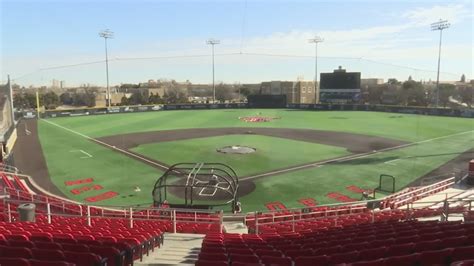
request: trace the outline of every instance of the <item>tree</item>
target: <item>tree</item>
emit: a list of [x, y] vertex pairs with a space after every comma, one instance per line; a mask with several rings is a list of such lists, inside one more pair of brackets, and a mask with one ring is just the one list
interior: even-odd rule
[[166, 103], [170, 104], [174, 104], [177, 103], [178, 98], [177, 91], [174, 89], [170, 89], [166, 91], [167, 93]]
[[471, 107], [473, 103], [474, 99], [474, 88], [471, 84], [471, 86], [467, 86], [459, 89], [459, 95], [462, 103], [464, 103], [469, 107]]
[[232, 89], [227, 85], [221, 82], [216, 87], [216, 100], [222, 102], [229, 101], [227, 100], [232, 100], [233, 96]]
[[60, 100], [61, 103], [65, 105], [72, 105], [73, 103], [73, 98], [69, 92], [64, 92], [66, 93], [63, 93], [59, 96]]
[[408, 80], [408, 81], [412, 81], [413, 80], [411, 75], [409, 75]]
[[55, 93], [51, 91], [43, 95], [43, 102], [46, 109], [54, 109], [58, 106], [60, 105], [60, 101], [58, 95]]
[[368, 99], [367, 99], [370, 104], [379, 104], [381, 103], [382, 95], [382, 91], [383, 87], [381, 86], [370, 86], [368, 89]]
[[414, 81], [412, 80], [408, 80], [410, 81], [405, 81], [402, 85], [402, 90], [401, 88], [400, 96], [401, 104], [405, 105], [420, 106], [426, 106], [428, 102], [426, 98], [426, 94], [423, 85], [419, 82]]
[[449, 102], [449, 98], [455, 95], [455, 86], [451, 84], [439, 84], [439, 103], [445, 107], [446, 107]]
[[120, 105], [128, 105], [129, 103], [128, 104], [128, 99], [125, 95], [123, 96], [122, 96], [121, 100]]
[[462, 74], [460, 81], [460, 82], [465, 83], [466, 81], [466, 79], [465, 74]]
[[387, 83], [391, 85], [399, 85], [402, 83], [400, 82], [396, 79], [394, 78], [390, 78], [392, 79], [388, 79]]

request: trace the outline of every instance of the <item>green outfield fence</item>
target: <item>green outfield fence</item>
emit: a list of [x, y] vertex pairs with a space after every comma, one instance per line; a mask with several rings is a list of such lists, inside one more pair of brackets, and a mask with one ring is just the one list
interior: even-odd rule
[[[55, 110], [47, 110], [41, 114], [41, 118], [68, 117], [111, 114], [122, 113], [151, 112], [173, 110], [201, 110], [224, 109], [229, 109], [250, 108], [247, 103], [224, 103], [222, 104], [178, 104], [156, 105], [124, 106], [115, 106], [108, 108], [104, 107], [98, 108], [86, 108]], [[474, 118], [474, 109], [465, 107], [456, 109], [450, 108], [417, 107], [407, 106], [377, 105], [341, 104], [287, 104], [286, 109], [294, 109], [318, 111], [366, 111], [385, 112], [411, 114], [428, 115], [441, 116]], [[18, 112], [17, 116], [22, 117], [31, 117], [33, 110]]]

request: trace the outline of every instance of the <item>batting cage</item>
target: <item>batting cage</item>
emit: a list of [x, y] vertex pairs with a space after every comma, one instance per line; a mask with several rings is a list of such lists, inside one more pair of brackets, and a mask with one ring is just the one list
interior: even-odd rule
[[152, 193], [154, 205], [158, 207], [166, 205], [172, 208], [180, 208], [211, 209], [217, 206], [230, 206], [233, 211], [239, 211], [240, 207], [238, 200], [238, 178], [235, 172], [230, 166], [219, 163], [178, 163], [170, 167], [156, 182]]

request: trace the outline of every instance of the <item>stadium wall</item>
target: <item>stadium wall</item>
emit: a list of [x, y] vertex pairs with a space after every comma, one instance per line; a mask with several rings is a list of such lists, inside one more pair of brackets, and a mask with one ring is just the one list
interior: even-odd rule
[[[88, 108], [61, 110], [49, 110], [41, 114], [41, 118], [68, 117], [95, 115], [121, 113], [144, 112], [148, 112], [172, 110], [194, 110], [217, 109], [225, 109], [254, 108], [245, 103], [231, 103], [227, 104], [182, 104], [160, 105], [126, 106], [119, 106], [108, 108]], [[474, 118], [474, 109], [470, 108], [456, 109], [417, 107], [394, 106], [388, 105], [368, 105], [346, 104], [287, 104], [286, 108], [291, 109], [295, 109], [321, 111], [371, 111], [397, 113], [414, 114], [440, 116], [461, 117]], [[26, 113], [18, 115], [24, 117], [29, 117]]]
[[12, 158], [10, 151], [12, 150], [17, 138], [15, 125], [15, 121], [13, 117], [12, 95], [11, 90], [10, 81], [7, 84], [0, 87], [0, 163], [5, 164], [13, 165]]

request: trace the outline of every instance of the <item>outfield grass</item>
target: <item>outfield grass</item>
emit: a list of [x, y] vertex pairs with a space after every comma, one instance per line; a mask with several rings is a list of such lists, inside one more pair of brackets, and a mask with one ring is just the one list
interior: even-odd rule
[[[226, 164], [232, 167], [236, 172], [238, 176], [246, 176], [266, 172], [291, 166], [343, 156], [350, 153], [343, 148], [287, 139], [257, 135], [228, 135], [222, 136], [183, 140], [141, 145], [131, 150], [170, 165], [181, 162], [218, 162]], [[215, 151], [219, 148], [233, 145], [241, 145], [256, 148], [256, 152], [248, 154], [225, 154]]]
[[[288, 128], [300, 128], [326, 130], [373, 135], [408, 141], [415, 141], [453, 134], [474, 129], [472, 119], [387, 113], [354, 111], [305, 111], [281, 109], [236, 109], [232, 110], [165, 111], [122, 114], [75, 117], [69, 118], [55, 118], [50, 120], [61, 125], [92, 137], [99, 137], [136, 132], [163, 130], [195, 128], [242, 127], [265, 127]], [[265, 116], [282, 118], [265, 123], [247, 123], [239, 120], [238, 117], [260, 115]]]
[[[402, 187], [474, 146], [474, 123], [472, 119], [371, 112], [348, 112], [344, 111], [326, 112], [279, 110], [267, 110], [243, 109], [237, 110], [167, 111], [157, 112], [49, 119], [49, 121], [90, 137], [98, 137], [135, 132], [192, 128], [247, 127], [306, 128], [364, 134], [414, 142], [425, 141], [411, 147], [385, 152], [338, 164], [325, 165], [319, 168], [308, 169], [255, 180], [257, 188], [253, 193], [242, 198], [243, 207], [245, 211], [264, 209], [265, 202], [280, 201], [288, 207], [302, 207], [296, 200], [310, 197], [315, 199], [320, 203], [330, 203], [335, 201], [326, 197], [327, 192], [339, 192], [350, 197], [357, 198], [361, 196], [345, 189], [351, 184], [363, 188], [374, 188], [377, 184], [379, 175], [383, 173], [391, 174], [397, 177], [397, 188]], [[119, 192], [121, 196], [100, 203], [114, 205], [127, 205], [151, 202], [151, 189], [155, 181], [163, 172], [99, 145], [81, 136], [50, 124], [45, 121], [39, 121], [40, 139], [51, 176], [55, 185], [69, 197], [80, 201], [89, 196], [99, 194], [99, 191], [88, 191], [76, 197], [69, 192], [73, 187], [64, 186], [64, 181], [82, 178], [93, 177], [106, 191], [110, 190]], [[177, 142], [178, 148], [170, 143], [149, 144], [149, 147], [138, 147], [137, 151], [165, 162], [179, 162], [181, 157], [191, 161], [211, 161], [215, 160], [227, 162], [227, 156], [216, 156], [214, 151], [208, 153], [205, 149], [212, 148], [213, 141], [201, 139], [199, 142], [193, 140]], [[254, 141], [255, 145], [281, 145], [285, 147], [280, 154], [277, 150], [249, 162], [237, 162], [240, 176], [265, 166], [265, 157], [272, 158], [271, 164], [278, 162], [277, 168], [281, 168], [281, 163], [304, 160], [308, 157], [328, 158], [338, 156], [340, 151], [333, 147], [321, 147], [328, 149], [323, 153], [319, 153], [310, 148], [304, 149], [299, 158], [283, 155], [289, 152], [296, 154], [296, 146], [276, 142]], [[260, 114], [266, 116], [282, 117], [271, 122], [263, 123], [247, 123], [240, 121], [237, 117], [256, 115]], [[94, 156], [90, 159], [81, 159], [81, 154], [70, 150], [83, 150]], [[141, 187], [142, 192], [134, 194], [133, 189], [137, 185]], [[435, 138], [456, 134], [451, 137], [437, 139]], [[222, 141], [226, 145], [239, 144]], [[196, 156], [200, 157], [192, 160]]]
[[354, 185], [364, 189], [373, 189], [379, 185], [379, 174], [388, 174], [396, 177], [396, 190], [401, 189], [419, 177], [424, 175], [467, 150], [473, 148], [473, 134], [463, 134], [452, 138], [439, 139], [396, 150], [375, 154], [362, 158], [334, 164], [328, 164], [319, 168], [315, 168], [284, 174], [256, 180], [256, 190], [250, 195], [241, 198], [242, 206], [246, 210], [262, 209], [262, 203], [280, 201], [288, 207], [304, 207], [296, 200], [304, 198], [313, 198], [320, 204], [334, 203], [338, 202], [325, 196], [330, 192], [338, 192], [358, 200], [362, 195], [349, 191], [346, 187]]

